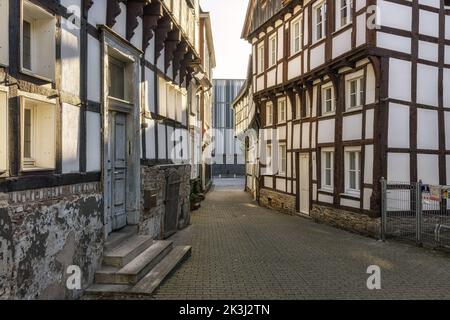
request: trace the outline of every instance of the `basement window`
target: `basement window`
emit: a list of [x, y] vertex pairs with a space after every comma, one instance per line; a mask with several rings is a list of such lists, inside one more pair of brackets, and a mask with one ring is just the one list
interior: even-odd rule
[[7, 136], [7, 105], [8, 107], [7, 100], [7, 93], [0, 88], [0, 176], [6, 173], [8, 167], [7, 164], [7, 145], [8, 141]]
[[56, 20], [54, 16], [40, 7], [28, 1], [23, 1], [22, 11], [23, 15], [21, 30], [21, 62], [22, 72], [26, 73], [45, 80], [54, 80], [55, 70], [55, 46]]
[[22, 166], [23, 170], [46, 170], [55, 168], [55, 105], [52, 103], [35, 100], [23, 97], [21, 100], [21, 122]]

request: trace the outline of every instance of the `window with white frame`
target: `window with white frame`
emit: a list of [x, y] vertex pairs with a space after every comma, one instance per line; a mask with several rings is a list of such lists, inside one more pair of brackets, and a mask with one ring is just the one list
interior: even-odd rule
[[323, 115], [327, 114], [332, 113], [335, 111], [335, 107], [334, 90], [332, 83], [330, 83], [323, 86], [322, 87], [322, 113]]
[[355, 147], [353, 148], [346, 148], [345, 151], [345, 192], [350, 195], [360, 196], [360, 166], [361, 166], [360, 162], [361, 148], [359, 147]]
[[277, 59], [277, 36], [276, 31], [269, 39], [269, 52], [270, 56], [269, 61], [269, 66], [271, 67], [275, 65], [276, 65]]
[[347, 84], [347, 109], [349, 109], [361, 107], [364, 101], [364, 96], [365, 92], [364, 89], [364, 78], [362, 77], [356, 77], [358, 78], [349, 79], [346, 84]]
[[332, 191], [334, 187], [334, 149], [330, 148], [323, 148], [321, 152], [321, 188], [324, 190]]
[[261, 73], [265, 71], [265, 50], [264, 43], [261, 43], [258, 47], [258, 73]]
[[0, 176], [6, 173], [8, 167], [7, 164], [7, 145], [8, 141], [7, 136], [7, 105], [8, 107], [7, 100], [7, 92], [0, 89]]
[[272, 102], [267, 102], [266, 105], [266, 125], [268, 126], [273, 124], [273, 106]]
[[284, 143], [280, 143], [279, 147], [278, 162], [278, 174], [281, 175], [285, 175], [286, 173], [287, 166], [286, 149], [286, 144]]
[[298, 17], [291, 22], [291, 55], [293, 55], [301, 51], [302, 45], [302, 40], [303, 36], [302, 31], [302, 21], [303, 21], [301, 17]]
[[324, 38], [326, 34], [326, 9], [327, 11], [326, 2], [324, 1], [318, 1], [313, 7], [313, 36], [314, 42], [316, 42]]
[[352, 0], [337, 0], [336, 3], [336, 29], [338, 29], [352, 22]]
[[54, 16], [42, 8], [28, 1], [23, 1], [23, 18], [21, 28], [21, 66], [23, 72], [30, 73], [35, 76], [42, 77], [46, 79], [53, 80], [55, 75], [55, 49], [56, 27], [56, 20]]
[[56, 117], [55, 112], [55, 103], [45, 102], [23, 97], [21, 99], [21, 124], [22, 166], [23, 170], [38, 169], [55, 169], [55, 121]]
[[286, 121], [286, 98], [282, 98], [278, 100], [278, 123], [282, 123]]

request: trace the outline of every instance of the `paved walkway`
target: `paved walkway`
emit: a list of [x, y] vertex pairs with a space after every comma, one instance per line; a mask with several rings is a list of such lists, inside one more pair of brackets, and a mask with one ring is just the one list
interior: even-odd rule
[[[431, 298], [450, 299], [450, 255], [396, 242], [385, 243], [356, 235], [324, 225], [317, 224], [307, 219], [277, 213], [257, 206], [246, 193], [220, 187], [209, 193], [201, 209], [193, 213], [191, 226], [173, 237], [177, 244], [188, 244], [193, 246], [192, 256], [164, 283], [156, 293], [155, 298], [160, 299], [364, 299], [414, 299]], [[366, 284], [367, 277], [366, 270], [369, 265], [378, 265], [381, 269], [381, 290], [368, 290]]]

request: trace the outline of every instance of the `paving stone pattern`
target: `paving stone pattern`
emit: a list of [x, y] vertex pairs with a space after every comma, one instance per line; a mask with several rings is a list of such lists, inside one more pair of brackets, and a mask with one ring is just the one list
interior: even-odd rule
[[[278, 213], [258, 206], [247, 193], [229, 187], [224, 183], [209, 193], [200, 210], [192, 213], [192, 225], [172, 237], [176, 245], [189, 245], [193, 247], [192, 255], [155, 293], [155, 299], [423, 299], [427, 298], [450, 299], [450, 254], [430, 250], [403, 243], [378, 241], [314, 222], [305, 218]], [[369, 276], [366, 272], [369, 265], [378, 265], [381, 269], [381, 290], [368, 290], [365, 282]]]

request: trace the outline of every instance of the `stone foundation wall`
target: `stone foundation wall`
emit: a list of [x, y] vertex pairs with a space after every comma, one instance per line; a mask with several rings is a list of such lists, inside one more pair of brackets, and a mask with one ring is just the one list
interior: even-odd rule
[[81, 290], [68, 290], [66, 286], [68, 266], [75, 265], [80, 267], [82, 274], [82, 289], [86, 288], [93, 281], [95, 268], [100, 264], [103, 251], [104, 236], [103, 221], [103, 200], [99, 183], [86, 183], [74, 185], [0, 194], [0, 299], [72, 299], [80, 297]]
[[371, 237], [379, 239], [381, 236], [381, 218], [372, 218], [364, 214], [351, 212], [327, 206], [313, 205], [310, 215], [313, 220], [320, 223], [325, 223], [341, 229]]
[[164, 232], [164, 217], [166, 209], [165, 207], [167, 180], [171, 174], [177, 174], [181, 180], [178, 203], [178, 226], [180, 230], [190, 224], [190, 203], [189, 199], [190, 193], [190, 181], [191, 165], [162, 165], [160, 166], [141, 166], [141, 219], [139, 227], [139, 233], [143, 235], [147, 235], [151, 236], [155, 239], [162, 239]]
[[296, 209], [296, 200], [295, 196], [282, 193], [271, 190], [265, 189], [260, 189], [260, 205], [272, 209], [279, 211], [284, 213], [291, 214], [295, 213]]

